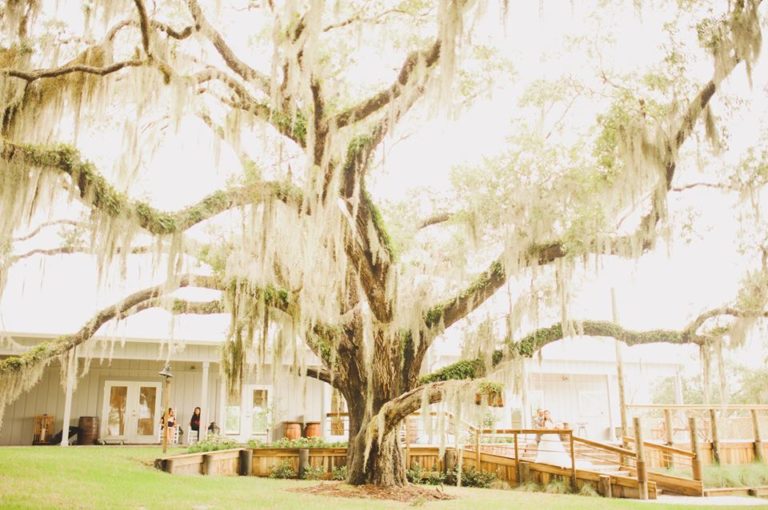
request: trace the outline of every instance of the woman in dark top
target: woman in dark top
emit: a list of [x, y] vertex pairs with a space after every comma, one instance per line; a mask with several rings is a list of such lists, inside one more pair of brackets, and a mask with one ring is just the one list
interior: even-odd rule
[[191, 440], [196, 436], [199, 441], [199, 434], [201, 414], [201, 407], [195, 407], [193, 414], [190, 420], [190, 428], [191, 432], [190, 437]]

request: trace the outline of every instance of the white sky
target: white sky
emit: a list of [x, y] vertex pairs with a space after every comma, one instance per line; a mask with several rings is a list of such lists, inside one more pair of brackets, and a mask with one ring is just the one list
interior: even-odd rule
[[[737, 224], [732, 216], [734, 198], [709, 189], [669, 195], [672, 210], [692, 205], [698, 210], [697, 228], [705, 237], [686, 244], [678, 240], [632, 262], [603, 259], [599, 273], [590, 268], [573, 303], [572, 317], [610, 320], [610, 287], [617, 288], [620, 322], [632, 329], [680, 328], [704, 309], [725, 303], [734, 297], [747, 262], [735, 249]], [[32, 258], [13, 266], [0, 305], [0, 330], [63, 333], [77, 330], [98, 309], [131, 292], [158, 281], [143, 259], [129, 265], [127, 282], [112, 281], [108, 288], [98, 288], [93, 258], [83, 255], [63, 257]], [[388, 149], [373, 190], [376, 197], [392, 200], [418, 186], [443, 186], [452, 166], [498, 152], [513, 127], [506, 112], [514, 111], [518, 89], [512, 88], [481, 102], [454, 122], [442, 117], [422, 125], [415, 133]], [[217, 165], [213, 159], [211, 135], [197, 121], [189, 120], [145, 165], [149, 171], [132, 187], [134, 196], [150, 198], [158, 208], [177, 209], [222, 186], [239, 164], [232, 153], [223, 147]], [[552, 56], [562, 49], [562, 39], [554, 35], [571, 26], [602, 30], [589, 20], [592, 6], [564, 0], [542, 2], [522, 2], [509, 6], [514, 13], [507, 22], [504, 45], [519, 74], [531, 79], [563, 71], [563, 61]], [[625, 36], [611, 53], [604, 47], [606, 60], [633, 68], [658, 57], [658, 22], [665, 14], [644, 11], [641, 24], [634, 15], [620, 18], [618, 29]], [[733, 141], [727, 157], [756, 142], [760, 130], [755, 118], [765, 113], [764, 87], [768, 80], [768, 67], [763, 59], [753, 73], [754, 87], [749, 89], [741, 69], [727, 85], [751, 102], [749, 117], [737, 118], [728, 125]], [[177, 320], [173, 332], [177, 338], [224, 338], [227, 328], [226, 317], [187, 317]], [[91, 132], [80, 148], [103, 169], [123, 144], [116, 132]], [[163, 337], [172, 330], [167, 313], [151, 310], [129, 320], [123, 333], [129, 336]], [[762, 363], [765, 355], [749, 351], [736, 356], [744, 363]], [[687, 182], [706, 179], [690, 168], [679, 168]], [[579, 68], [579, 60], [574, 58], [571, 71], [576, 74], [595, 71]], [[668, 350], [649, 350], [648, 360]], [[483, 20], [478, 28], [482, 31], [491, 27]], [[461, 331], [453, 331], [448, 337], [461, 338]], [[595, 112], [575, 110], [576, 116]]]

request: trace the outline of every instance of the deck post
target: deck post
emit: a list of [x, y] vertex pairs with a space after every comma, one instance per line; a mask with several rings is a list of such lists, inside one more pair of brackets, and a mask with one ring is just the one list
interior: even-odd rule
[[[665, 408], [663, 411], [664, 416], [665, 430], [665, 441], [668, 446], [673, 446], [674, 438], [673, 424], [672, 417], [671, 409]], [[671, 454], [662, 453], [662, 465], [667, 468], [672, 467], [673, 463], [673, 459]]]
[[69, 429], [71, 418], [71, 406], [77, 368], [78, 367], [76, 355], [77, 345], [70, 350], [67, 359], [67, 365], [66, 378], [65, 395], [64, 412], [62, 426], [62, 435], [61, 446], [65, 447], [69, 445]]
[[693, 417], [689, 417], [689, 425], [691, 449], [694, 456], [692, 459], [692, 478], [697, 481], [702, 481], [702, 463], [700, 450], [698, 441], [697, 432], [696, 419]]
[[514, 436], [514, 451], [516, 470], [516, 479], [519, 486], [521, 483], [521, 469], [519, 453], [519, 446], [518, 435], [517, 431], [513, 432]]
[[[617, 373], [617, 379], [619, 394], [619, 399], [621, 427], [621, 443], [626, 449], [627, 445], [625, 438], [628, 434], [628, 423], [626, 409], [625, 387], [624, 380], [624, 369], [622, 351], [622, 342], [615, 338], [615, 350]], [[611, 287], [612, 320], [617, 325], [619, 320], [616, 300], [615, 289]]]
[[709, 411], [711, 426], [712, 454], [714, 463], [720, 464], [721, 458], [720, 460], [719, 438], [717, 422], [717, 414], [715, 408], [710, 408]]
[[637, 472], [639, 499], [644, 500], [648, 500], [648, 487], [646, 465], [644, 453], [644, 448], [640, 417], [634, 417], [633, 422], [635, 439]]
[[672, 446], [674, 438], [673, 429], [673, 425], [671, 409], [665, 408], [663, 411], [664, 415], [665, 425], [665, 440], [667, 445]]
[[575, 493], [578, 490], [577, 485], [576, 469], [575, 458], [575, 454], [574, 441], [573, 430], [568, 430], [570, 442], [570, 449], [571, 471], [571, 481], [572, 489]]
[[750, 412], [752, 420], [753, 433], [754, 439], [754, 458], [756, 462], [764, 462], [763, 448], [760, 430], [758, 417], [756, 409], [751, 409]]
[[609, 475], [600, 475], [598, 483], [598, 492], [602, 497], [612, 498], [611, 478]]

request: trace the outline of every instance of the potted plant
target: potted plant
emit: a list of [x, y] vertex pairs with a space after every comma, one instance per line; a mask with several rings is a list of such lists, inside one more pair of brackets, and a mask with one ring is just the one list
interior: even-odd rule
[[494, 407], [504, 407], [504, 396], [503, 385], [499, 383], [488, 382], [481, 383], [475, 396], [475, 402], [477, 405], [481, 405], [484, 398], [489, 406]]

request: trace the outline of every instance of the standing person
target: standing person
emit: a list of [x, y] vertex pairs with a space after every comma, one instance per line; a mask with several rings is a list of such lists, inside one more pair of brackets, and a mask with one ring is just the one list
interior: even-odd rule
[[201, 409], [199, 406], [195, 407], [190, 421], [190, 432], [189, 439], [190, 445], [199, 440], [199, 434], [201, 415]]
[[169, 444], [173, 444], [175, 436], [176, 419], [175, 414], [173, 408], [169, 407], [167, 415], [168, 417], [167, 423], [165, 423], [165, 414], [161, 418], [161, 423], [164, 429], [164, 433], [166, 434], [167, 442]]

